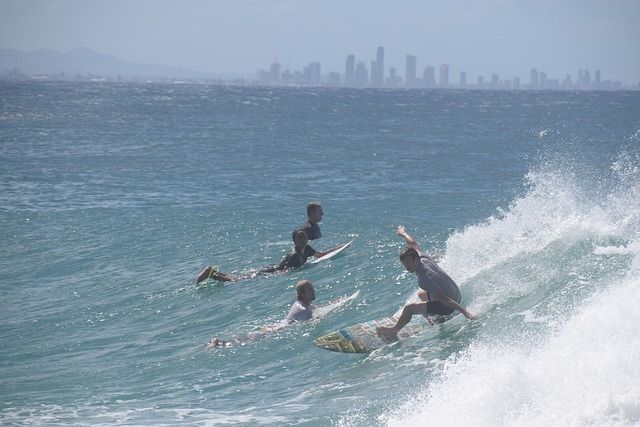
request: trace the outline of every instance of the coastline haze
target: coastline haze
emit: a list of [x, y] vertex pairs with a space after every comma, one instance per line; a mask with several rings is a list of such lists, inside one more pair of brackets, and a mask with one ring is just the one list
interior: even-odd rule
[[385, 46], [385, 76], [393, 66], [403, 77], [406, 55], [416, 55], [419, 76], [428, 64], [437, 68], [444, 63], [449, 65], [453, 81], [464, 70], [470, 83], [481, 75], [487, 79], [495, 72], [502, 78], [519, 77], [526, 82], [531, 68], [546, 72], [550, 78], [562, 79], [568, 74], [575, 78], [578, 69], [601, 70], [603, 79], [619, 80], [626, 85], [637, 85], [640, 80], [640, 58], [636, 41], [640, 39], [640, 2], [618, 0], [607, 2], [581, 2], [573, 0], [559, 4], [549, 1], [519, 3], [494, 0], [482, 3], [455, 2], [448, 4], [432, 1], [406, 1], [402, 6], [361, 1], [344, 4], [333, 0], [320, 4], [308, 1], [192, 1], [185, 4], [169, 0], [108, 3], [72, 0], [47, 2], [8, 0], [0, 5], [0, 48], [25, 50], [50, 49], [65, 52], [84, 46], [132, 62], [184, 68], [213, 75], [255, 76], [257, 69], [267, 69], [274, 61], [291, 70], [301, 70], [312, 62], [321, 62], [323, 74], [334, 71], [343, 74], [347, 55], [354, 54], [357, 62], [371, 63], [378, 46]]

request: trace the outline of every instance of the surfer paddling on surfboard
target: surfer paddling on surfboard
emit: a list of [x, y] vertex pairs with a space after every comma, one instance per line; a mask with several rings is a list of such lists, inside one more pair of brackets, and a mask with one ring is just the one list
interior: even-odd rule
[[441, 323], [451, 318], [456, 310], [472, 321], [477, 318], [460, 305], [461, 299], [461, 292], [457, 285], [436, 263], [433, 258], [426, 254], [415, 239], [406, 232], [404, 226], [400, 225], [397, 230], [397, 234], [405, 240], [408, 246], [400, 255], [400, 259], [407, 271], [417, 275], [419, 288], [418, 296], [422, 302], [408, 304], [403, 309], [401, 315], [394, 326], [388, 327], [378, 327], [376, 331], [381, 338], [393, 341], [397, 339], [397, 334], [404, 326], [408, 324], [414, 314], [424, 315], [432, 323]]
[[241, 337], [234, 338], [228, 341], [224, 341], [216, 337], [209, 341], [207, 345], [208, 349], [230, 346], [234, 344], [242, 344], [259, 339], [269, 334], [279, 330], [294, 323], [306, 321], [313, 317], [313, 311], [315, 308], [312, 304], [316, 297], [314, 288], [311, 282], [307, 280], [302, 280], [296, 284], [296, 300], [291, 307], [286, 318], [276, 325], [270, 327], [266, 327], [260, 332]]
[[196, 285], [208, 279], [212, 279], [225, 282], [242, 280], [255, 277], [258, 275], [285, 271], [291, 268], [298, 268], [305, 264], [308, 258], [312, 256], [319, 258], [324, 256], [342, 246], [340, 245], [325, 252], [319, 252], [312, 248], [308, 243], [308, 237], [304, 231], [299, 231], [295, 233], [295, 242], [293, 251], [285, 256], [278, 265], [267, 266], [260, 269], [235, 276], [221, 272], [211, 266], [207, 267], [199, 273], [196, 279]]

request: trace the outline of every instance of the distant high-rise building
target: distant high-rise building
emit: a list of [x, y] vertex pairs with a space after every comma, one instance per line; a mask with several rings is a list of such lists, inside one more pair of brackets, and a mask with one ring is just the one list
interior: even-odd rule
[[435, 69], [431, 66], [427, 66], [424, 71], [423, 75], [423, 79], [425, 87], [428, 88], [432, 88], [436, 86], [435, 73]]
[[439, 85], [443, 87], [444, 87], [448, 86], [449, 82], [449, 66], [446, 64], [442, 64], [440, 68], [439, 79]]
[[580, 69], [579, 71], [578, 69], [577, 86], [581, 89], [589, 89], [591, 85], [591, 79], [589, 71]]
[[355, 85], [359, 87], [363, 87], [367, 85], [368, 81], [368, 73], [365, 62], [360, 62], [356, 64], [355, 75], [355, 82], [354, 80]]
[[270, 75], [271, 73], [270, 79], [272, 83], [276, 83], [280, 81], [280, 75], [281, 67], [279, 63], [276, 62], [271, 64], [270, 69]]
[[309, 70], [309, 84], [315, 86], [317, 86], [321, 84], [321, 64], [317, 62], [313, 62], [315, 63], [310, 63], [308, 68]]
[[532, 68], [530, 71], [530, 87], [534, 89], [538, 88], [539, 84], [539, 74], [536, 68]]
[[540, 72], [539, 75], [539, 84], [540, 88], [545, 89], [547, 88], [547, 74], [544, 72]]
[[499, 78], [498, 74], [494, 73], [492, 73], [491, 78], [491, 89], [498, 89], [499, 87]]
[[520, 89], [520, 85], [521, 85], [520, 81], [520, 77], [514, 77], [513, 80], [513, 89]]
[[463, 71], [460, 74], [460, 85], [461, 87], [465, 87], [467, 83], [467, 73]]
[[351, 86], [355, 85], [355, 55], [351, 54], [347, 56], [345, 74], [345, 86]]
[[596, 70], [595, 72], [593, 85], [595, 88], [599, 88], [601, 84], [601, 75], [600, 70]]
[[390, 87], [399, 87], [401, 86], [403, 82], [401, 77], [397, 75], [397, 69], [394, 67], [390, 67], [389, 71], [389, 75], [386, 79], [386, 85]]
[[384, 82], [384, 47], [378, 47], [377, 50], [376, 59], [374, 63], [372, 63], [372, 71], [371, 69], [372, 77], [372, 85], [378, 87], [383, 86]]
[[584, 70], [584, 84], [585, 88], [589, 88], [589, 87], [591, 84], [591, 78], [589, 70]]
[[406, 55], [405, 79], [406, 86], [410, 88], [415, 87], [417, 82], [416, 75], [416, 57], [412, 55]]
[[285, 69], [281, 74], [281, 84], [288, 85], [294, 84], [294, 80], [293, 75], [289, 69]]

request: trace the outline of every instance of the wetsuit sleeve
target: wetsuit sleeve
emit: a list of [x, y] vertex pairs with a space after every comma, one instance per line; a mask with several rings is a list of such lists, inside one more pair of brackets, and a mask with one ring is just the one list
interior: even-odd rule
[[314, 255], [317, 251], [309, 245], [307, 245], [305, 249], [305, 253], [304, 254], [306, 258], [308, 258]]

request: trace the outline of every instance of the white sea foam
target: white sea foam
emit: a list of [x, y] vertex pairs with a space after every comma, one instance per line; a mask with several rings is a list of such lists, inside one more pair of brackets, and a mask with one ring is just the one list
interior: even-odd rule
[[510, 347], [495, 343], [476, 343], [458, 357], [447, 362], [441, 378], [389, 419], [389, 425], [413, 426], [423, 425], [428, 418], [430, 424], [489, 426], [592, 425], [637, 425], [640, 421], [640, 343], [637, 339], [640, 334], [640, 312], [636, 309], [640, 303], [639, 280], [637, 275], [597, 296], [568, 322], [557, 335], [552, 337], [539, 348]]
[[[572, 293], [568, 283], [555, 294], [546, 294], [545, 281], [534, 274], [524, 286], [528, 288], [526, 294], [518, 284], [498, 286], [473, 279], [489, 270], [502, 267], [517, 256], [532, 263], [551, 245], [559, 247], [553, 254], [562, 254], [558, 265], [573, 264], [566, 267], [571, 273], [566, 280], [575, 282], [579, 289], [588, 289], [589, 295], [574, 305], [566, 304], [564, 316], [554, 316], [554, 311], [542, 313], [526, 307], [518, 313], [526, 324], [548, 324], [547, 335], [508, 340], [495, 333], [479, 334], [467, 348], [449, 358], [436, 378], [382, 421], [393, 426], [449, 425], [500, 426], [581, 426], [585, 425], [614, 426], [640, 425], [640, 266], [640, 200], [637, 158], [624, 156], [613, 169], [619, 183], [595, 202], [583, 198], [576, 180], [561, 173], [533, 173], [529, 175], [531, 187], [527, 195], [515, 201], [503, 215], [455, 234], [447, 243], [447, 256], [443, 262], [445, 269], [466, 280], [474, 295], [472, 306], [482, 306], [486, 310], [509, 299], [541, 294], [543, 301]], [[577, 251], [590, 262], [594, 255], [599, 263], [583, 262], [575, 256]], [[597, 245], [596, 241], [611, 239], [624, 243]], [[516, 321], [515, 314], [502, 317], [507, 322]], [[617, 274], [599, 274], [603, 267]], [[591, 245], [591, 250], [579, 252], [580, 248]], [[477, 299], [488, 299], [490, 303], [481, 303]], [[613, 264], [623, 256], [625, 261]], [[615, 271], [621, 265], [624, 271]]]

